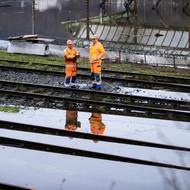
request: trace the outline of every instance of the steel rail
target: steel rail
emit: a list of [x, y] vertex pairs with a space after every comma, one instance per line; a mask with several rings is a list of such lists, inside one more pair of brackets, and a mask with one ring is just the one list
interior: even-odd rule
[[[161, 75], [151, 74], [145, 74], [134, 72], [117, 71], [113, 70], [106, 69], [102, 69], [102, 73], [103, 75], [107, 75], [114, 76], [120, 78], [120, 77], [123, 78], [127, 79], [128, 78], [139, 79], [152, 80], [156, 82], [170, 82], [180, 84], [190, 84], [190, 78], [186, 77], [178, 77]], [[14, 65], [19, 64], [34, 66], [40, 66], [49, 67], [54, 69], [57, 68], [58, 70], [63, 69], [61, 70], [65, 69], [65, 65], [53, 64], [47, 63], [33, 62], [21, 61], [17, 61], [5, 59], [0, 59], [0, 63], [2, 61], [13, 63]], [[89, 68], [79, 67], [77, 67], [78, 72], [82, 71], [89, 72]]]
[[[184, 84], [180, 84], [161, 82], [154, 82], [143, 80], [131, 79], [127, 79], [114, 77], [106, 76], [107, 77], [102, 77], [103, 81], [108, 82], [115, 82], [125, 87], [129, 86], [132, 87], [144, 88], [157, 89], [163, 89], [172, 91], [189, 92], [190, 92], [190, 85]], [[10, 66], [6, 66], [0, 65], [0, 70], [5, 71], [13, 71], [30, 73], [34, 73], [43, 75], [60, 76], [62, 77], [64, 75], [62, 71], [51, 71], [40, 69], [35, 69], [21, 68]], [[78, 73], [77, 76], [78, 78], [83, 79], [89, 79], [91, 75], [87, 74], [82, 74]]]
[[[3, 99], [4, 103], [5, 101], [5, 96], [9, 99], [13, 99], [15, 102], [16, 96], [19, 100], [19, 101], [23, 100], [27, 106], [39, 106], [38, 103], [40, 100], [40, 107], [44, 107], [48, 108], [71, 109], [76, 109], [80, 111], [91, 112], [97, 112], [118, 115], [122, 115], [140, 117], [162, 119], [182, 121], [190, 121], [190, 113], [182, 111], [178, 111], [158, 108], [154, 108], [146, 106], [139, 106], [127, 104], [115, 103], [111, 103], [103, 101], [89, 100], [84, 99], [80, 98], [64, 97], [50, 95], [33, 93], [29, 93], [20, 91], [8, 90], [1, 90], [0, 88], [0, 94]], [[35, 98], [37, 99], [37, 103], [35, 102]]]
[[57, 146], [43, 143], [39, 143], [35, 142], [10, 138], [0, 136], [0, 145], [10, 147], [25, 149], [40, 151], [54, 153], [61, 154], [65, 154], [74, 156], [78, 156], [97, 159], [113, 161], [120, 162], [136, 164], [140, 165], [144, 165], [160, 167], [165, 168], [175, 169], [187, 171], [190, 171], [190, 167], [182, 166], [171, 164], [151, 161], [139, 159], [128, 157], [121, 156], [103, 153], [90, 151], [79, 149], [72, 148], [61, 146]]
[[38, 190], [36, 188], [28, 187], [23, 187], [10, 184], [6, 183], [1, 183], [0, 181], [0, 190]]
[[112, 143], [116, 143], [129, 145], [142, 146], [154, 148], [165, 149], [181, 151], [185, 151], [190, 152], [190, 148], [172, 145], [163, 144], [145, 141], [136, 140], [132, 139], [118, 137], [92, 134], [88, 133], [80, 132], [76, 131], [72, 131], [61, 129], [49, 128], [49, 127], [26, 124], [9, 121], [0, 120], [0, 129], [5, 129], [17, 131], [28, 132], [40, 134], [52, 135], [57, 136], [66, 137], [70, 137], [88, 140], [94, 140], [107, 142]]
[[76, 89], [61, 87], [56, 87], [44, 85], [38, 85], [30, 83], [17, 82], [0, 80], [0, 89], [6, 88], [7, 87], [12, 89], [19, 88], [17, 89], [23, 88], [21, 89], [25, 88], [26, 91], [31, 91], [32, 89], [38, 92], [38, 88], [42, 93], [43, 88], [44, 92], [49, 93], [59, 94], [63, 96], [67, 96], [69, 95], [73, 97], [78, 97], [76, 98], [82, 97], [87, 99], [91, 99], [93, 97], [94, 100], [99, 100], [112, 102], [125, 103], [129, 103], [135, 105], [148, 105], [152, 107], [156, 107], [168, 109], [174, 109], [181, 110], [190, 111], [190, 102], [179, 100], [162, 99], [158, 98], [148, 97], [138, 96], [123, 94], [114, 93], [84, 89]]

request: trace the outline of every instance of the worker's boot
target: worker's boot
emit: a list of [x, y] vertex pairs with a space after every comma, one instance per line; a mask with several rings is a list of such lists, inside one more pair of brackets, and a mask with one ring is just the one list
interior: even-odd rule
[[93, 83], [92, 88], [95, 89], [96, 89], [96, 83]]
[[88, 88], [91, 89], [96, 89], [96, 84], [94, 83]]
[[97, 73], [95, 74], [96, 84], [96, 89], [101, 89], [102, 88], [101, 81], [101, 73]]
[[96, 84], [96, 89], [99, 89], [99, 91], [102, 87], [102, 85], [100, 84]]
[[71, 88], [76, 88], [76, 76], [72, 76], [71, 84]]

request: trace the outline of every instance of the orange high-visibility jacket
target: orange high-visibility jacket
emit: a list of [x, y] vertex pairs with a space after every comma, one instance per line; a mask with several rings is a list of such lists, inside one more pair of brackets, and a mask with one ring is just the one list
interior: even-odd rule
[[67, 47], [64, 51], [64, 56], [66, 64], [71, 64], [76, 63], [76, 58], [80, 56], [75, 56], [79, 53], [78, 52], [75, 48], [69, 48]]
[[105, 126], [103, 122], [102, 124], [102, 118], [101, 114], [97, 113], [92, 113], [91, 117], [89, 118], [90, 124], [90, 128], [92, 133], [95, 134], [99, 135], [103, 135], [105, 130]]
[[103, 55], [105, 51], [103, 45], [101, 43], [97, 41], [96, 44], [91, 44], [89, 51], [89, 60], [92, 65], [94, 63], [101, 64], [100, 54], [101, 55], [102, 53]]
[[65, 71], [66, 75], [70, 76], [72, 75], [76, 75], [76, 59], [80, 56], [78, 51], [74, 48], [69, 48], [67, 47], [64, 51], [64, 55], [66, 67]]

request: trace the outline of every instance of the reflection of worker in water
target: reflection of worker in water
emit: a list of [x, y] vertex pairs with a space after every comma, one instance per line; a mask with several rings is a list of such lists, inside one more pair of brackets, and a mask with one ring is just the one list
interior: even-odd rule
[[67, 40], [67, 47], [64, 51], [64, 56], [66, 68], [65, 69], [66, 76], [65, 77], [65, 86], [68, 87], [70, 86], [70, 82], [71, 83], [71, 87], [75, 87], [76, 80], [77, 64], [76, 66], [77, 62], [77, 58], [81, 57], [80, 56], [79, 50], [78, 52], [73, 46], [73, 41], [71, 40]]
[[91, 115], [90, 119], [89, 117], [90, 125], [91, 133], [98, 135], [103, 135], [105, 131], [105, 125], [102, 121], [102, 115], [99, 113], [94, 113], [94, 111]]
[[78, 120], [78, 111], [76, 110], [67, 110], [66, 113], [66, 120], [65, 129], [70, 131], [74, 131], [78, 129], [76, 128], [80, 128], [80, 124], [81, 125], [79, 121]]

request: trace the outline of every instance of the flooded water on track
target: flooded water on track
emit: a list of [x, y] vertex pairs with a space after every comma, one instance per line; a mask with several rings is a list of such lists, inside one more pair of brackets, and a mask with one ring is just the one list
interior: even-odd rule
[[[144, 190], [151, 189], [156, 185], [158, 190], [173, 189], [176, 184], [179, 189], [188, 190], [189, 184], [188, 180], [190, 173], [171, 169], [165, 169], [156, 167], [140, 165], [111, 161], [107, 161], [91, 158], [41, 152], [0, 146], [0, 181], [14, 183], [18, 185], [25, 185], [34, 186], [40, 189], [54, 190], [65, 189], [87, 189], [117, 189], [119, 190], [127, 188], [137, 190], [140, 188]], [[190, 124], [187, 122], [177, 122], [171, 121], [118, 116], [103, 114], [78, 112], [74, 110], [70, 111], [46, 109], [38, 109], [28, 108], [20, 111], [20, 113], [6, 113], [0, 112], [0, 116], [1, 120], [6, 120], [49, 127], [51, 128], [66, 129], [83, 132], [111, 136], [169, 144], [189, 147], [190, 131]], [[0, 129], [1, 136], [14, 138], [69, 147], [117, 155], [149, 160], [164, 162], [181, 165], [185, 164], [190, 166], [190, 154], [183, 152], [128, 145], [118, 144], [99, 141], [86, 140], [64, 137], [59, 137], [29, 133], [9, 131]], [[174, 178], [177, 182], [173, 183]]]

